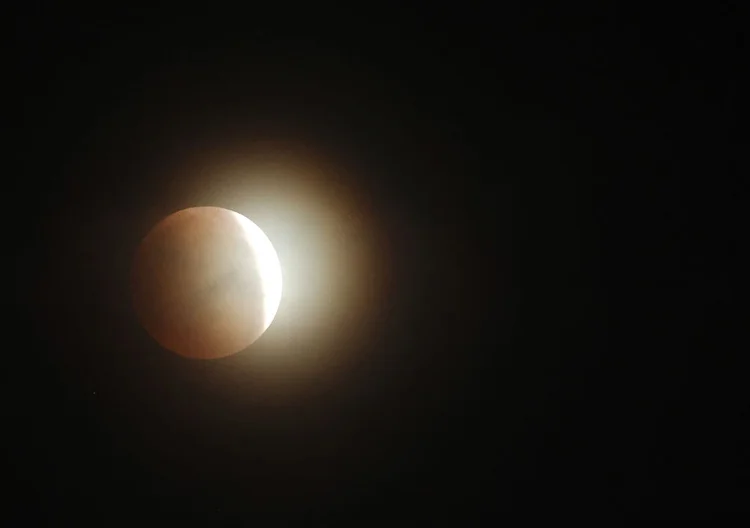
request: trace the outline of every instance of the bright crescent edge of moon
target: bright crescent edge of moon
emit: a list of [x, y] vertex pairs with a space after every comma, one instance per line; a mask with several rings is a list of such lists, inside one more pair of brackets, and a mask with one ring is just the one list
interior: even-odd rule
[[242, 227], [251, 248], [255, 255], [262, 284], [263, 296], [264, 333], [272, 323], [279, 308], [282, 294], [282, 274], [280, 260], [270, 240], [259, 226], [243, 215], [234, 211], [230, 211]]

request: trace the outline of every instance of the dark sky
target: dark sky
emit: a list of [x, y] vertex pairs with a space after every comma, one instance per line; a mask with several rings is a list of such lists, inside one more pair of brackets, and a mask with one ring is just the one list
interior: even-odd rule
[[[746, 510], [748, 493], [748, 407], [746, 347], [740, 345], [740, 304], [736, 299], [740, 230], [736, 128], [741, 39], [732, 9], [676, 14], [558, 8], [442, 11], [434, 6], [391, 12], [361, 7], [345, 12], [276, 13], [167, 10], [90, 11], [39, 3], [15, 10], [7, 78], [12, 165], [5, 171], [13, 296], [12, 341], [6, 342], [6, 461], [11, 482], [10, 511], [18, 523], [117, 519], [291, 524], [308, 523], [457, 519], [468, 526], [509, 513], [604, 512], [615, 519], [650, 509]], [[129, 262], [143, 231], [182, 202], [177, 168], [202, 155], [215, 159], [267, 141], [299, 146], [348, 168], [342, 184], [356, 191], [382, 244], [374, 272], [384, 293], [366, 310], [372, 321], [368, 340], [351, 340], [336, 375], [308, 374], [272, 394], [256, 388], [269, 381], [229, 360], [210, 365], [172, 357], [143, 336], [132, 315], [126, 291]], [[296, 342], [288, 346], [325, 354], [325, 344]], [[342, 319], [327, 331], [346, 333], [352, 323]]]

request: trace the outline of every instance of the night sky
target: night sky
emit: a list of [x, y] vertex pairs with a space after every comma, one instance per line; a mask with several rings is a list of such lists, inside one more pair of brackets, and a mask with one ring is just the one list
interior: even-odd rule
[[[747, 349], [739, 330], [748, 320], [736, 293], [741, 232], [737, 124], [741, 39], [733, 11], [658, 13], [552, 7], [442, 10], [434, 5], [392, 12], [359, 6], [347, 12], [267, 13], [252, 7], [233, 13], [206, 8], [93, 10], [39, 3], [16, 9], [11, 19], [11, 61], [5, 65], [11, 164], [3, 171], [12, 291], [6, 359], [4, 435], [9, 526], [100, 521], [232, 522], [241, 526], [325, 525], [336, 520], [431, 523], [448, 519], [470, 527], [503, 521], [507, 514], [555, 515], [564, 510], [605, 514], [604, 523], [656, 508], [676, 512], [749, 509]], [[342, 294], [321, 283], [318, 295], [299, 309], [299, 321], [316, 321], [316, 331], [302, 331], [291, 314], [246, 352], [214, 362], [189, 361], [161, 349], [138, 325], [130, 305], [128, 275], [135, 248], [151, 225], [184, 206], [215, 205], [219, 188], [251, 193], [257, 176], [241, 169], [249, 155], [299, 162], [313, 174], [302, 198], [346, 194], [349, 208], [335, 258], [359, 262], [354, 281], [338, 289], [357, 294], [356, 310], [323, 311]], [[316, 244], [314, 221], [297, 234], [295, 265], [305, 270], [305, 251]]]

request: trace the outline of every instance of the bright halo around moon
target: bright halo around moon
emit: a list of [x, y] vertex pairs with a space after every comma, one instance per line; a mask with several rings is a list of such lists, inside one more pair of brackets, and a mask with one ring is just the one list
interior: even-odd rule
[[[165, 160], [154, 169], [153, 180], [161, 183], [152, 192], [158, 201], [140, 222], [144, 231], [171, 214], [199, 217], [212, 211], [222, 228], [197, 236], [200, 229], [184, 227], [186, 238], [196, 238], [187, 247], [207, 247], [200, 253], [207, 262], [194, 264], [192, 269], [216, 268], [216, 274], [226, 277], [221, 284], [207, 274], [188, 272], [196, 282], [207, 281], [194, 290], [214, 293], [202, 299], [205, 315], [181, 314], [168, 332], [163, 317], [153, 313], [160, 298], [152, 293], [165, 285], [141, 287], [143, 297], [139, 304], [146, 329], [163, 347], [182, 355], [204, 357], [207, 353], [195, 343], [201, 339], [216, 343], [209, 357], [233, 356], [229, 362], [216, 363], [233, 381], [226, 386], [236, 387], [251, 382], [254, 390], [275, 397], [298, 395], [346, 376], [379, 341], [379, 335], [392, 313], [392, 238], [387, 230], [390, 220], [382, 214], [377, 190], [361, 184], [380, 169], [316, 146], [292, 141], [257, 141], [241, 138], [235, 141], [220, 140], [214, 149], [190, 149]], [[185, 287], [174, 285], [175, 299], [180, 299], [191, 280], [184, 281]], [[167, 266], [166, 285], [174, 283], [174, 267]], [[173, 301], [161, 313], [169, 313], [183, 301]], [[157, 247], [151, 241], [141, 245]], [[196, 301], [188, 297], [186, 306]], [[141, 274], [150, 278], [151, 270]]]

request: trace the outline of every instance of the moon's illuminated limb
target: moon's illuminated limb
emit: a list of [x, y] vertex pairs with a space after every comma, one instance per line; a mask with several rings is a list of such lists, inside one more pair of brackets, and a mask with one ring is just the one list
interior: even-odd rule
[[250, 246], [255, 254], [263, 287], [263, 297], [264, 331], [270, 326], [278, 310], [282, 294], [282, 275], [280, 262], [277, 254], [270, 240], [258, 226], [246, 217], [238, 213], [231, 211], [244, 230]]

